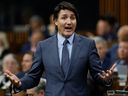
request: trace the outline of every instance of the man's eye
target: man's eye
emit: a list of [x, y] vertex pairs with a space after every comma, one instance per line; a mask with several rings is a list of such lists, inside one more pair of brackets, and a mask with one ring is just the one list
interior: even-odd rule
[[76, 19], [74, 16], [70, 18], [73, 20]]
[[66, 17], [62, 17], [61, 19], [66, 19]]

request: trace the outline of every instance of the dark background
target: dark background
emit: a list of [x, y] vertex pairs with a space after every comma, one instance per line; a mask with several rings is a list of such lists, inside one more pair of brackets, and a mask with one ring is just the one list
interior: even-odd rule
[[[44, 19], [46, 26], [49, 22], [49, 17], [51, 13], [52, 13], [54, 8], [59, 2], [64, 1], [62, 0], [14, 0], [16, 1], [8, 0], [0, 0], [0, 30], [8, 30], [12, 29], [15, 25], [23, 25], [28, 23], [29, 19], [32, 15], [39, 15]], [[99, 0], [67, 0], [75, 5], [78, 11], [79, 15], [78, 31], [79, 30], [93, 30], [95, 29], [95, 25], [98, 17], [99, 17]]]

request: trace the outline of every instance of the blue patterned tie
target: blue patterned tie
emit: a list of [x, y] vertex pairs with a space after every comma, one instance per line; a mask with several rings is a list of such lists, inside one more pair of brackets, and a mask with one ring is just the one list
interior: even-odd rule
[[69, 65], [69, 53], [67, 45], [67, 44], [70, 42], [66, 39], [63, 44], [62, 55], [62, 61], [61, 62], [62, 70], [64, 73], [65, 76]]

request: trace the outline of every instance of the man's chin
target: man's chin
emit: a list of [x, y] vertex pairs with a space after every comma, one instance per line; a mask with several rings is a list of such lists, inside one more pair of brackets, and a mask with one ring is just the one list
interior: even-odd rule
[[74, 33], [72, 32], [66, 32], [66, 33], [62, 35], [67, 38], [68, 38]]

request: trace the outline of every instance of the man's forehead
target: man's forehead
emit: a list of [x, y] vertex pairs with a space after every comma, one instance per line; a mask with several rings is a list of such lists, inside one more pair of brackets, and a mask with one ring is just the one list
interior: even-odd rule
[[61, 9], [59, 13], [60, 14], [69, 14], [74, 15], [76, 14], [72, 11], [67, 9]]

